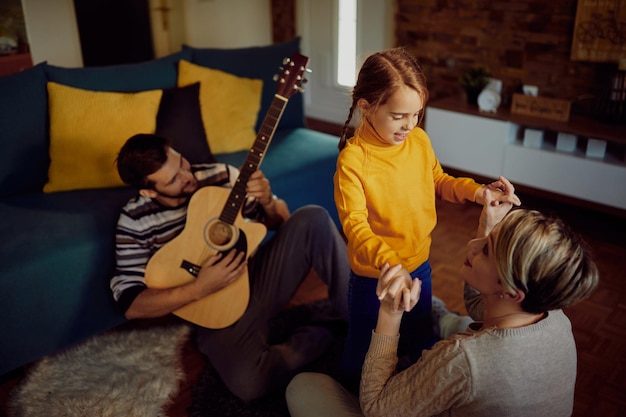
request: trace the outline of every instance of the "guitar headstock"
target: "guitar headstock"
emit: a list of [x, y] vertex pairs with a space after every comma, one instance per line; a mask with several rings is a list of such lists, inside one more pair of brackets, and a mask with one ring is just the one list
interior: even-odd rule
[[283, 61], [282, 71], [280, 75], [275, 76], [274, 78], [277, 83], [277, 94], [287, 99], [288, 99], [294, 94], [303, 90], [302, 85], [306, 80], [304, 77], [304, 72], [311, 71], [306, 68], [309, 58], [296, 52], [292, 54], [291, 58], [285, 58]]

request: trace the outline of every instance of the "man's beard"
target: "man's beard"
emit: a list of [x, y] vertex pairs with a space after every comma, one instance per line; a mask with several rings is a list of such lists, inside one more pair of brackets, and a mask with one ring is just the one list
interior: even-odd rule
[[176, 194], [165, 193], [155, 189], [159, 194], [162, 197], [174, 199], [183, 199], [183, 198], [187, 199], [191, 197], [194, 193], [197, 190], [189, 191], [184, 191], [180, 193]]

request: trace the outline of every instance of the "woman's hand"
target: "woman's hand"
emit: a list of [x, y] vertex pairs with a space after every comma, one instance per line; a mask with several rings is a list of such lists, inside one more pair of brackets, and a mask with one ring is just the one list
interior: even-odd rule
[[483, 197], [485, 202], [480, 216], [478, 229], [477, 232], [477, 238], [487, 237], [491, 231], [504, 217], [513, 207], [513, 204], [509, 202], [497, 202], [494, 198], [492, 191], [486, 188], [483, 192]]
[[387, 263], [382, 268], [379, 277], [376, 292], [380, 302], [379, 314], [376, 329], [376, 333], [392, 336], [396, 336], [398, 333], [403, 312], [409, 311], [416, 305], [419, 300], [421, 288], [421, 281], [418, 279], [411, 279], [410, 275], [400, 264], [390, 268]]
[[521, 201], [515, 193], [515, 189], [511, 182], [502, 176], [500, 176], [499, 179], [483, 187], [476, 192], [475, 201], [483, 206], [487, 204], [484, 198], [484, 191], [489, 189], [492, 193], [492, 197], [491, 204], [503, 204], [508, 203], [517, 206], [521, 206]]
[[418, 303], [421, 287], [421, 283], [418, 279], [412, 280], [409, 273], [399, 265], [391, 267], [386, 263], [381, 270], [376, 290], [378, 298], [381, 302], [381, 308], [385, 308], [390, 313], [401, 313], [404, 311], [409, 311]]

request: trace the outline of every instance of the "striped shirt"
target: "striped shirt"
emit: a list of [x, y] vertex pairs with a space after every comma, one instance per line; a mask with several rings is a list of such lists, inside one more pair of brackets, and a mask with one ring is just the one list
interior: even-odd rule
[[[124, 312], [127, 310], [138, 294], [146, 288], [144, 274], [149, 259], [155, 252], [182, 232], [186, 222], [188, 201], [177, 207], [165, 206], [150, 198], [139, 195], [132, 199], [122, 208], [116, 230], [116, 272], [109, 284], [114, 297]], [[221, 186], [227, 188], [232, 188], [239, 174], [237, 168], [224, 164], [201, 164], [192, 166], [192, 171], [199, 182], [199, 187], [212, 186]], [[261, 206], [256, 199], [250, 198], [245, 203], [242, 210], [243, 216], [261, 222], [265, 216]]]

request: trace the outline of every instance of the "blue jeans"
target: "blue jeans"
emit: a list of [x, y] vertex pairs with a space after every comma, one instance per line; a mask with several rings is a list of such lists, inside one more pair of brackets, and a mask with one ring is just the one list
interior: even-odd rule
[[[359, 379], [361, 370], [370, 342], [372, 331], [376, 326], [380, 303], [376, 295], [377, 279], [360, 276], [351, 271], [348, 296], [349, 308], [349, 328], [342, 360], [342, 372], [346, 378]], [[398, 357], [413, 364], [421, 356], [422, 350], [431, 348], [437, 340], [433, 330], [431, 319], [432, 297], [431, 266], [428, 260], [411, 273], [412, 278], [418, 277], [422, 282], [420, 300], [410, 313], [404, 313], [401, 324]]]

